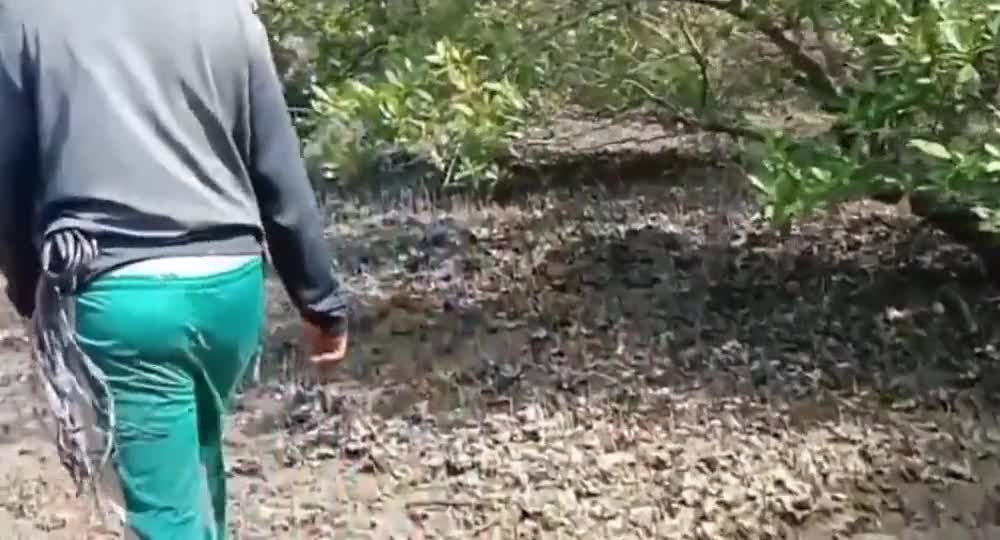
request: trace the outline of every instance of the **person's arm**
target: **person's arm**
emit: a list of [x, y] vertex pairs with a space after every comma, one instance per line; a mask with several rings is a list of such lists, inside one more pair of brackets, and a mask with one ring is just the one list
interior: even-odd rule
[[324, 237], [323, 224], [317, 201], [300, 152], [300, 144], [291, 120], [263, 25], [252, 15], [249, 44], [251, 48], [249, 132], [250, 150], [248, 167], [260, 209], [266, 237], [273, 263], [290, 297], [305, 319], [332, 336], [345, 334], [347, 308], [335, 273], [331, 251]]
[[20, 27], [15, 25], [12, 17], [0, 16], [0, 272], [7, 281], [6, 293], [20, 315], [27, 317], [33, 312], [35, 288], [40, 274], [39, 259], [32, 237], [32, 213], [34, 206], [34, 193], [38, 182], [35, 116], [30, 91], [28, 54], [23, 48], [24, 41]]

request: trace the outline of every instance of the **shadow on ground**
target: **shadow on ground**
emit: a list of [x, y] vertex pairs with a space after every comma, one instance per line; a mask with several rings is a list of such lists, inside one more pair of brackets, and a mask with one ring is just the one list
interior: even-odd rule
[[[335, 236], [342, 269], [352, 291], [355, 347], [348, 371], [356, 381], [377, 385], [414, 384], [443, 370], [466, 380], [491, 369], [521, 374], [513, 381], [496, 380], [514, 395], [535, 383], [573, 393], [608, 380], [618, 382], [647, 368], [660, 374], [644, 378], [652, 386], [704, 388], [717, 398], [727, 394], [804, 396], [823, 391], [934, 392], [937, 387], [980, 388], [980, 404], [991, 404], [992, 364], [997, 291], [970, 253], [887, 206], [858, 205], [780, 236], [752, 219], [753, 209], [736, 198], [705, 200], [714, 189], [646, 184], [616, 195], [602, 190], [535, 200], [520, 208], [466, 210], [466, 216], [376, 215], [361, 230]], [[295, 367], [281, 365], [295, 355], [294, 329], [272, 335], [263, 377], [291, 378]], [[593, 363], [593, 373], [576, 381], [549, 379], [548, 375], [567, 375], [552, 365], [581, 367]], [[272, 314], [279, 327], [292, 320], [281, 317], [289, 307], [284, 301]], [[436, 391], [436, 412], [456, 407]], [[606, 366], [618, 372], [599, 373]]]
[[[597, 429], [578, 412], [595, 406], [622, 422], [656, 423], [673, 458], [650, 467], [667, 476], [655, 489], [656, 518], [711, 537], [770, 538], [882, 531], [911, 538], [995, 534], [1000, 520], [1000, 467], [993, 453], [1000, 438], [996, 416], [1000, 387], [996, 344], [996, 289], [972, 255], [889, 206], [858, 204], [827, 215], [780, 235], [761, 225], [736, 172], [689, 171], [683, 183], [651, 182], [587, 188], [535, 197], [505, 208], [454, 208], [449, 212], [360, 212], [342, 204], [334, 231], [340, 265], [355, 296], [354, 348], [342, 382], [320, 389], [303, 382], [285, 393], [287, 404], [249, 429], [314, 433], [333, 418], [379, 418], [378, 422], [460, 432], [475, 422], [479, 442], [490, 439], [482, 430], [499, 415], [524, 428], [524, 415], [571, 417], [584, 433]], [[304, 378], [295, 358], [295, 325], [279, 302], [272, 317], [277, 323], [262, 370], [262, 388], [276, 396], [285, 380]], [[340, 445], [357, 454], [372, 453], [372, 442]], [[459, 483], [466, 469], [453, 467], [440, 475]], [[639, 442], [612, 443], [616, 453]], [[764, 519], [743, 517], [764, 510]]]
[[[482, 207], [455, 200], [444, 210], [415, 197], [401, 205], [337, 201], [330, 230], [353, 306], [351, 357], [332, 384], [314, 384], [298, 353], [298, 320], [276, 281], [271, 279], [271, 325], [261, 368], [240, 402], [229, 437], [233, 531], [236, 538], [429, 538], [804, 539], [1000, 539], [1000, 429], [998, 425], [997, 290], [971, 255], [894, 207], [858, 204], [803, 222], [783, 236], [760, 224], [740, 171], [691, 166], [668, 177], [621, 183], [612, 163], [607, 182], [535, 193], [504, 206]], [[118, 531], [96, 528], [51, 451], [32, 430], [25, 339], [0, 308], [0, 401], [5, 411], [0, 428], [0, 525], [13, 538], [119, 538]]]

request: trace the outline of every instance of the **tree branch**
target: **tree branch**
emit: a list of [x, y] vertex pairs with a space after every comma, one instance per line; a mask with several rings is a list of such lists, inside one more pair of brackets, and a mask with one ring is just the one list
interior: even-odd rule
[[766, 135], [748, 126], [739, 125], [734, 123], [728, 123], [712, 119], [700, 119], [664, 99], [636, 81], [632, 80], [626, 80], [622, 83], [632, 85], [641, 91], [652, 101], [664, 109], [671, 111], [670, 115], [657, 114], [658, 119], [661, 124], [673, 123], [680, 124], [709, 132], [725, 134], [735, 138], [748, 139], [757, 142], [763, 142], [767, 140]]
[[745, 2], [737, 0], [665, 0], [672, 2], [700, 5], [724, 12], [751, 25], [759, 32], [765, 35], [788, 59], [794, 68], [805, 77], [804, 87], [825, 103], [832, 104], [842, 98], [842, 92], [835, 81], [822, 64], [809, 55], [802, 46], [786, 36], [782, 27], [770, 18], [745, 5]]
[[[532, 40], [533, 43], [542, 43], [562, 33], [586, 24], [588, 20], [606, 13], [626, 7], [630, 3], [627, 0], [620, 3], [609, 3], [597, 6], [550, 28]], [[510, 59], [501, 68], [500, 73], [509, 73], [513, 67], [519, 61], [523, 59], [524, 54], [522, 54]]]
[[680, 29], [691, 51], [692, 56], [698, 66], [702, 82], [700, 94], [700, 107], [703, 111], [708, 105], [711, 89], [711, 81], [710, 76], [709, 61], [699, 46], [694, 37], [688, 29], [686, 13], [682, 13], [679, 18]]

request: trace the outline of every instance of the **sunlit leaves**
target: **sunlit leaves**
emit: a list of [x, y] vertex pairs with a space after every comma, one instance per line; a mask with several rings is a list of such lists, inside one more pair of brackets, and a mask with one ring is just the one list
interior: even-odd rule
[[993, 105], [1000, 87], [1000, 4], [969, 0], [755, 0], [736, 7], [692, 2], [541, 0], [425, 0], [337, 1], [271, 0], [264, 2], [264, 15], [278, 43], [288, 37], [305, 37], [312, 49], [306, 91], [312, 103], [305, 128], [312, 156], [325, 162], [342, 178], [363, 177], [363, 163], [387, 148], [401, 148], [431, 160], [452, 183], [489, 185], [501, 176], [499, 165], [530, 126], [539, 126], [570, 109], [592, 113], [615, 113], [652, 105], [686, 111], [704, 118], [735, 117], [767, 97], [786, 99], [792, 86], [808, 93], [810, 77], [762, 27], [779, 28], [778, 35], [794, 40], [844, 88], [833, 98], [813, 88], [814, 106], [821, 104], [836, 130], [828, 136], [802, 140], [778, 126], [752, 179], [776, 222], [785, 222], [814, 208], [887, 189], [952, 192], [978, 206], [998, 206], [994, 182], [1000, 168]]

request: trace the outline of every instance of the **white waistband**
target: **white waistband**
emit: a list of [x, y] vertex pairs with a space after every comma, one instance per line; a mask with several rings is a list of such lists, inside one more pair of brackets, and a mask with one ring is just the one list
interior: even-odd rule
[[149, 259], [129, 264], [109, 272], [108, 276], [165, 276], [196, 277], [216, 274], [236, 269], [258, 257], [258, 255], [216, 255], [212, 256], [178, 256]]

